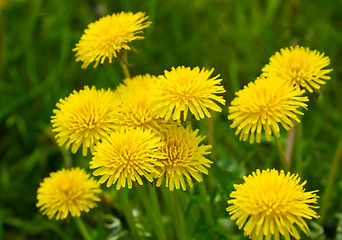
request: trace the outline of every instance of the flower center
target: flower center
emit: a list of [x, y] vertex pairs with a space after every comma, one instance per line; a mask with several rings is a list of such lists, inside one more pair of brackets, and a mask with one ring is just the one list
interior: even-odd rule
[[80, 116], [79, 123], [79, 127], [84, 130], [91, 130], [99, 127], [99, 121], [97, 120], [101, 119], [101, 118], [97, 112], [93, 110], [89, 109], [85, 109], [85, 113], [81, 118]]
[[259, 199], [257, 209], [261, 212], [262, 212], [267, 216], [275, 214], [279, 214], [281, 212], [287, 211], [287, 207], [285, 206], [289, 204], [284, 204], [285, 199], [279, 196], [279, 193], [270, 191], [272, 192], [263, 193], [263, 197], [260, 197], [260, 201]]
[[153, 120], [153, 118], [151, 112], [147, 109], [142, 107], [138, 107], [135, 109], [131, 109], [125, 114], [127, 117], [132, 123], [132, 125], [139, 126], [143, 126], [141, 125], [147, 124]]
[[138, 157], [138, 153], [134, 150], [130, 149], [129, 146], [123, 146], [123, 147], [120, 152], [119, 156], [119, 160], [121, 165], [123, 169], [129, 173], [133, 170], [132, 169], [136, 163], [137, 159], [139, 159]]
[[183, 146], [180, 146], [176, 144], [171, 144], [169, 143], [162, 151], [167, 154], [167, 159], [164, 160], [164, 164], [170, 168], [172, 168], [183, 167], [186, 163], [187, 161], [185, 160], [189, 157], [185, 157], [186, 155], [185, 151]]
[[60, 188], [58, 189], [66, 195], [69, 195], [70, 191], [72, 187], [72, 186], [71, 182], [67, 179], [66, 179], [60, 183], [58, 187]]
[[296, 84], [303, 85], [301, 84], [305, 83], [305, 76], [303, 75], [303, 71], [301, 71], [303, 68], [303, 64], [299, 62], [293, 62], [291, 66], [291, 75], [292, 81]]
[[254, 110], [255, 113], [260, 113], [262, 117], [266, 119], [270, 115], [272, 115], [272, 113], [276, 108], [280, 106], [280, 100], [282, 99], [273, 98], [269, 98], [271, 99], [267, 99], [264, 103], [257, 104], [255, 109]]

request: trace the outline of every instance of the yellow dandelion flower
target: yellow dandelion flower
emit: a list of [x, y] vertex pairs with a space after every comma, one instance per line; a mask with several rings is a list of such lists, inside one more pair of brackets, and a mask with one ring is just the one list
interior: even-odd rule
[[284, 236], [286, 240], [290, 240], [292, 235], [296, 239], [300, 239], [298, 227], [306, 234], [309, 230], [307, 224], [304, 219], [310, 219], [319, 217], [315, 211], [310, 208], [318, 208], [318, 206], [313, 206], [309, 204], [317, 204], [317, 198], [316, 191], [306, 192], [304, 187], [306, 181], [300, 184], [300, 179], [297, 174], [290, 175], [290, 173], [285, 174], [282, 169], [279, 173], [276, 169], [268, 170], [263, 170], [261, 173], [259, 169], [247, 177], [244, 176], [244, 184], [234, 185], [235, 190], [230, 195], [229, 206], [227, 210], [231, 216], [232, 221], [237, 219], [236, 223], [239, 229], [244, 228], [244, 235], [254, 240], [261, 240], [265, 237], [271, 240], [273, 235], [276, 240], [280, 240], [280, 235]]
[[298, 87], [305, 88], [310, 92], [314, 92], [312, 88], [319, 89], [321, 85], [325, 84], [325, 80], [331, 79], [326, 74], [332, 71], [332, 69], [322, 69], [330, 64], [330, 60], [328, 56], [324, 57], [324, 53], [320, 53], [319, 51], [315, 50], [311, 51], [309, 48], [305, 48], [297, 45], [298, 46], [288, 48], [284, 48], [277, 52], [270, 59], [269, 64], [266, 64], [262, 70], [265, 76], [270, 76], [275, 75], [287, 81], [292, 83]]
[[226, 92], [220, 83], [222, 79], [218, 79], [219, 75], [209, 78], [215, 69], [207, 70], [203, 68], [200, 70], [198, 66], [192, 69], [188, 67], [180, 66], [182, 67], [172, 68], [170, 72], [166, 71], [152, 87], [151, 95], [149, 103], [150, 106], [156, 114], [157, 117], [161, 117], [168, 120], [172, 117], [173, 120], [177, 120], [181, 119], [181, 113], [183, 114], [183, 118], [185, 122], [189, 108], [191, 113], [195, 116], [197, 120], [206, 116], [211, 117], [209, 109], [220, 112], [223, 110], [214, 101], [224, 105], [225, 101], [222, 96], [218, 96], [217, 94]]
[[133, 128], [121, 129], [112, 133], [108, 139], [104, 140], [95, 147], [95, 153], [90, 163], [90, 169], [98, 168], [92, 174], [96, 176], [102, 175], [99, 181], [101, 184], [107, 181], [107, 187], [110, 187], [111, 185], [116, 183], [116, 190], [126, 186], [126, 180], [128, 188], [132, 188], [132, 181], [136, 181], [141, 185], [143, 184], [141, 176], [145, 177], [148, 181], [152, 182], [153, 178], [152, 175], [159, 173], [155, 167], [163, 165], [157, 161], [163, 155], [159, 152], [159, 148], [164, 144], [156, 134], [149, 130], [144, 130], [140, 128], [133, 129]]
[[130, 46], [128, 44], [135, 40], [145, 38], [137, 34], [143, 33], [141, 30], [147, 28], [151, 23], [144, 21], [149, 18], [142, 11], [134, 14], [130, 12], [122, 12], [115, 14], [105, 16], [93, 23], [90, 23], [74, 49], [72, 50], [76, 52], [76, 61], [84, 62], [81, 67], [85, 69], [91, 62], [95, 62], [94, 68], [98, 66], [99, 63], [103, 64], [108, 57], [109, 63], [112, 63], [112, 59], [117, 57], [117, 55], [122, 49], [126, 50], [130, 50]]
[[85, 170], [78, 168], [73, 168], [71, 169], [63, 169], [56, 172], [50, 173], [50, 176], [44, 179], [37, 191], [37, 200], [38, 198], [37, 207], [39, 208], [43, 215], [47, 215], [50, 220], [54, 217], [58, 220], [67, 218], [69, 213], [74, 217], [79, 217], [82, 211], [88, 212], [92, 208], [96, 206], [96, 201], [100, 201], [100, 198], [95, 195], [102, 192], [99, 185]]
[[204, 136], [198, 136], [198, 129], [193, 132], [190, 128], [178, 127], [173, 125], [165, 130], [165, 135], [164, 137], [165, 145], [160, 148], [165, 157], [161, 161], [163, 165], [160, 169], [160, 174], [155, 176], [158, 178], [156, 185], [158, 187], [160, 186], [164, 178], [166, 178], [166, 186], [172, 191], [181, 187], [185, 192], [186, 187], [183, 175], [185, 176], [190, 187], [193, 188], [193, 179], [199, 182], [203, 181], [201, 173], [208, 174], [207, 168], [209, 168], [212, 161], [208, 160], [204, 155], [210, 154], [211, 145], [199, 145], [201, 141], [206, 137]]
[[119, 85], [115, 92], [120, 98], [120, 104], [118, 110], [118, 125], [126, 127], [131, 127], [135, 128], [139, 127], [147, 129], [151, 129], [157, 131], [166, 124], [167, 124], [165, 120], [161, 118], [157, 118], [153, 111], [152, 112], [147, 103], [149, 94], [148, 91], [149, 86], [155, 82], [156, 78], [157, 77], [148, 74], [144, 75], [139, 75], [133, 78], [124, 80], [124, 84]]
[[93, 86], [90, 90], [88, 86], [85, 86], [84, 89], [78, 92], [74, 90], [69, 96], [64, 99], [61, 99], [56, 105], [58, 109], [54, 109], [55, 116], [51, 116], [52, 127], [53, 127], [52, 131], [57, 132], [56, 136], [57, 142], [60, 146], [65, 145], [66, 149], [69, 149], [70, 145], [72, 145], [71, 150], [74, 154], [77, 151], [81, 144], [83, 145], [82, 152], [85, 157], [87, 154], [87, 149], [90, 148], [91, 152], [94, 153], [94, 146], [99, 140], [104, 138], [109, 135], [111, 131], [116, 128], [115, 121], [116, 108], [118, 104], [118, 101], [115, 94], [110, 90], [105, 91], [104, 89], [98, 90]]
[[254, 142], [255, 134], [257, 143], [260, 143], [262, 129], [264, 129], [267, 141], [271, 141], [272, 131], [278, 138], [280, 135], [279, 122], [288, 131], [293, 125], [291, 119], [295, 119], [298, 123], [300, 121], [296, 114], [304, 115], [298, 108], [303, 106], [306, 110], [308, 98], [307, 96], [301, 96], [305, 90], [301, 90], [292, 85], [281, 80], [278, 80], [274, 77], [266, 78], [261, 75], [255, 82], [251, 82], [241, 90], [236, 93], [236, 96], [231, 103], [229, 110], [228, 120], [234, 120], [230, 127], [233, 128], [237, 127], [235, 134], [240, 134], [239, 139], [245, 141], [250, 137], [250, 143]]
[[157, 81], [157, 77], [149, 74], [144, 74], [146, 75], [138, 75], [132, 78], [127, 78], [123, 80], [123, 84], [120, 84], [115, 91], [118, 95], [125, 95], [129, 93], [141, 95], [147, 97], [148, 93], [148, 90], [150, 86], [151, 85]]

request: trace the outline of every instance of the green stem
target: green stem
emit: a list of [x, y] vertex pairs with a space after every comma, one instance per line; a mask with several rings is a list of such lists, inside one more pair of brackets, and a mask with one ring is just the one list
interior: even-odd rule
[[126, 50], [123, 54], [119, 54], [118, 57], [120, 64], [121, 67], [124, 75], [126, 79], [127, 78], [131, 78], [131, 77], [128, 67], [127, 57], [127, 53]]
[[176, 224], [177, 239], [183, 240], [187, 240], [189, 239], [186, 234], [185, 227], [184, 229], [185, 225], [184, 215], [183, 215], [179, 201], [178, 191], [176, 190], [175, 190], [171, 192], [172, 202], [173, 212], [174, 220], [175, 226]]
[[297, 129], [297, 123], [294, 119], [290, 120], [293, 122], [294, 126], [289, 130], [286, 143], [285, 156], [288, 163], [291, 164], [293, 152], [294, 145], [296, 133], [297, 132], [296, 127]]
[[296, 170], [296, 174], [297, 172], [300, 176], [302, 175], [303, 167], [303, 143], [302, 145], [303, 131], [302, 125], [303, 124], [299, 123], [296, 125], [295, 144], [296, 144], [295, 149]]
[[150, 201], [148, 198], [148, 194], [145, 188], [145, 186], [140, 186], [136, 185], [136, 190], [138, 194], [144, 205], [147, 212], [148, 217], [152, 220], [154, 229], [158, 239], [161, 240], [166, 240], [166, 239], [163, 226], [162, 223], [161, 215], [158, 214], [157, 209], [152, 206]]
[[[214, 147], [215, 144], [214, 139], [215, 141], [214, 135], [214, 131], [213, 116], [211, 118], [207, 118], [207, 125], [208, 137], [208, 141], [211, 146]], [[212, 155], [213, 157], [213, 154]]]
[[281, 145], [279, 137], [275, 136], [274, 136], [277, 147], [278, 153], [285, 172], [288, 172], [290, 168], [290, 167], [286, 159], [282, 145]]
[[[212, 150], [211, 159], [214, 160], [215, 158], [215, 153], [213, 150], [213, 149], [215, 145], [214, 128], [214, 123], [213, 125], [214, 120], [214, 116], [212, 112], [211, 113], [212, 117], [211, 118], [207, 118], [207, 123], [208, 139], [208, 143], [212, 146]], [[210, 168], [208, 171], [209, 171], [207, 181], [207, 185], [210, 190], [212, 190], [215, 185], [215, 180], [214, 182], [213, 175], [209, 172], [211, 172]]]
[[150, 184], [148, 184], [149, 191], [151, 198], [151, 200], [152, 208], [155, 209], [156, 212], [160, 220], [161, 218], [162, 220], [162, 215], [161, 215], [159, 202], [156, 190], [156, 187]]
[[139, 235], [132, 213], [132, 209], [129, 203], [128, 197], [128, 193], [126, 188], [119, 191], [118, 190], [118, 194], [119, 200], [123, 209], [124, 213], [126, 219], [132, 234], [133, 238], [137, 240], [142, 238]]
[[338, 172], [339, 172], [339, 167], [340, 161], [342, 157], [342, 134], [340, 137], [338, 146], [335, 154], [330, 172], [327, 186], [322, 199], [321, 210], [321, 220], [320, 218], [321, 223], [324, 223], [326, 219], [326, 216], [330, 201], [331, 191], [332, 193], [334, 183]]
[[71, 168], [72, 166], [72, 158], [70, 152], [64, 149], [65, 148], [60, 148], [60, 150], [63, 156], [64, 160], [64, 166], [67, 168]]
[[209, 235], [210, 239], [216, 239], [213, 229], [214, 223], [212, 215], [211, 208], [209, 202], [208, 196], [205, 185], [202, 181], [202, 183], [199, 183], [199, 190], [202, 202], [202, 205], [206, 222], [208, 231], [209, 231]]
[[91, 240], [92, 238], [90, 236], [89, 232], [88, 232], [86, 227], [81, 217], [76, 217], [72, 218], [74, 219], [77, 225], [80, 232], [85, 240]]

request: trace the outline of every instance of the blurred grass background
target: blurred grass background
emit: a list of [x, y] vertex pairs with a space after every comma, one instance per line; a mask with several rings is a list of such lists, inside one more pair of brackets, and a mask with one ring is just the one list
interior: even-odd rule
[[[240, 177], [258, 168], [281, 167], [274, 142], [263, 142], [259, 145], [240, 142], [229, 127], [227, 107], [236, 91], [258, 76], [271, 55], [281, 48], [297, 44], [323, 52], [331, 58], [332, 77], [317, 95], [310, 97], [309, 108], [302, 119], [303, 128], [302, 155], [304, 162], [303, 166], [292, 166], [292, 172], [298, 171], [303, 179], [308, 180], [307, 190], [319, 189], [323, 195], [339, 137], [342, 132], [342, 86], [341, 82], [342, 72], [342, 2], [335, 0], [244, 1], [204, 0], [191, 1], [179, 0], [160, 1], [156, 0], [85, 1], [7, 0], [7, 4], [0, 11], [0, 176], [0, 238], [9, 239], [79, 239], [80, 235], [72, 221], [50, 221], [39, 213], [36, 207], [36, 191], [41, 181], [50, 173], [70, 164], [88, 169], [87, 162], [80, 154], [72, 155], [57, 146], [51, 131], [50, 117], [57, 101], [85, 85], [94, 85], [98, 88], [113, 88], [121, 82], [123, 77], [119, 64], [98, 66], [95, 70], [91, 65], [84, 71], [76, 61], [72, 49], [78, 41], [87, 25], [104, 15], [122, 11], [145, 11], [153, 25], [144, 31], [145, 39], [132, 43], [139, 53], [130, 52], [128, 56], [132, 75], [148, 73], [158, 75], [174, 66], [181, 66], [215, 68], [214, 74], [220, 74], [227, 92], [225, 96], [227, 103], [222, 113], [214, 115], [215, 136], [214, 163], [210, 173], [215, 184], [210, 190], [210, 199], [215, 220], [215, 228], [222, 239], [241, 239], [241, 235], [225, 211], [226, 202], [234, 183], [242, 182]], [[108, 220], [112, 215], [102, 216], [108, 206], [104, 203], [90, 213], [85, 215], [93, 239], [115, 238], [128, 239], [124, 231], [113, 227], [113, 221]], [[195, 187], [190, 198], [184, 195], [184, 204], [188, 211], [189, 229], [193, 234], [194, 239], [206, 239], [200, 211], [190, 204], [200, 201]], [[334, 232], [341, 216], [342, 178], [339, 174], [332, 196], [328, 216], [333, 222], [330, 232]], [[193, 126], [200, 128], [202, 135], [206, 134], [205, 121], [200, 121]], [[122, 220], [120, 211], [114, 206], [110, 213]], [[285, 144], [286, 138], [285, 131], [281, 136]], [[144, 216], [140, 215], [140, 221], [144, 224]], [[146, 233], [149, 227], [144, 225]]]

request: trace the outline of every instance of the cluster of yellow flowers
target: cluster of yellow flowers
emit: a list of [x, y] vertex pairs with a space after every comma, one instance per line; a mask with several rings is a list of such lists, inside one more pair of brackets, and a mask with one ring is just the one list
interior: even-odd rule
[[[88, 148], [93, 156], [89, 164], [94, 176], [101, 176], [98, 182], [102, 185], [105, 181], [107, 188], [116, 183], [116, 190], [125, 187], [132, 188], [133, 181], [141, 185], [146, 180], [151, 182], [155, 179], [158, 188], [166, 178], [166, 186], [172, 191], [176, 188], [186, 190], [185, 178], [191, 188], [194, 180], [203, 181], [201, 174], [208, 174], [207, 170], [212, 162], [204, 156], [210, 154], [211, 146], [200, 144], [205, 137], [198, 134], [199, 130], [193, 130], [180, 124], [186, 120], [189, 112], [199, 119], [211, 116], [209, 110], [219, 111], [223, 110], [217, 104], [225, 104], [223, 97], [218, 95], [225, 92], [218, 75], [214, 77], [210, 77], [214, 70], [210, 70], [180, 66], [172, 69], [159, 76], [139, 75], [132, 78], [127, 78], [114, 90], [109, 89], [105, 90], [86, 86], [78, 91], [74, 91], [67, 97], [59, 101], [51, 119], [53, 131], [56, 135], [57, 143], [74, 153], [82, 146], [82, 155], [87, 156]], [[95, 68], [99, 63], [103, 64], [107, 57], [111, 63], [113, 57], [120, 57], [121, 52], [130, 48], [127, 44], [134, 40], [144, 38], [137, 35], [140, 30], [149, 26], [150, 22], [144, 22], [147, 18], [144, 13], [127, 13], [123, 12], [102, 18], [95, 23], [91, 23], [74, 50], [76, 54], [76, 60], [83, 62], [82, 68], [86, 68], [91, 62], [95, 62]], [[38, 193], [38, 207], [51, 218], [58, 211], [57, 219], [62, 219], [67, 217], [68, 208], [72, 216], [79, 215], [78, 209], [88, 210], [96, 204], [90, 204], [86, 207], [81, 207], [75, 198], [71, 198], [77, 189], [81, 190], [82, 186], [74, 187], [78, 182], [68, 183], [68, 177], [62, 177], [64, 186], [62, 191], [54, 188], [59, 182], [56, 175], [70, 174], [74, 172], [63, 170], [47, 178], [44, 182], [51, 181], [56, 185], [41, 184]], [[78, 196], [88, 196], [86, 203], [96, 199], [89, 193], [98, 193], [100, 188], [83, 190]], [[63, 197], [58, 198], [53, 202], [49, 201], [53, 190], [58, 197], [63, 193]], [[75, 178], [80, 177], [75, 174]]]
[[[51, 120], [58, 144], [68, 149], [75, 153], [82, 144], [82, 154], [86, 157], [88, 147], [93, 155], [89, 168], [96, 169], [92, 174], [96, 176], [101, 175], [100, 183], [107, 181], [107, 187], [116, 183], [116, 189], [127, 186], [132, 189], [132, 180], [143, 185], [142, 176], [152, 183], [154, 178], [158, 178], [157, 186], [161, 185], [163, 178], [166, 178], [166, 185], [172, 191], [174, 187], [186, 190], [183, 175], [192, 187], [192, 178], [202, 182], [201, 172], [207, 174], [205, 167], [210, 167], [211, 161], [203, 156], [210, 153], [210, 145], [199, 145], [204, 138], [198, 135], [198, 130], [194, 131], [179, 124], [182, 114], [185, 121], [189, 108], [196, 118], [203, 118], [210, 115], [208, 108], [221, 112], [221, 108], [212, 100], [225, 104], [223, 97], [215, 94], [225, 92], [218, 78], [209, 78], [212, 71], [196, 68], [192, 69], [183, 67], [179, 67], [169, 72], [165, 70], [165, 75], [157, 77], [149, 75], [141, 75], [126, 80], [114, 91], [86, 87], [78, 92], [75, 91], [58, 103]], [[169, 120], [171, 115], [173, 120]]]
[[312, 88], [319, 89], [321, 84], [326, 84], [324, 80], [331, 79], [326, 74], [332, 71], [332, 69], [323, 69], [330, 64], [330, 59], [317, 51], [310, 51], [309, 48], [298, 46], [282, 49], [270, 58], [270, 62], [262, 70], [263, 73], [255, 81], [250, 83], [237, 93], [230, 106], [228, 119], [233, 121], [231, 128], [237, 127], [235, 134], [239, 136], [240, 140], [246, 141], [249, 137], [252, 144], [256, 136], [256, 142], [260, 143], [262, 129], [264, 130], [267, 141], [271, 141], [272, 133], [278, 137], [280, 136], [279, 122], [287, 131], [294, 125], [291, 119], [300, 122], [296, 114], [304, 115], [298, 108], [302, 107], [307, 109], [308, 96], [303, 96], [306, 88], [309, 92], [313, 92]]
[[[325, 75], [333, 70], [324, 68], [330, 64], [330, 59], [317, 51], [298, 46], [282, 49], [270, 58], [270, 62], [263, 67], [261, 76], [236, 93], [236, 96], [231, 103], [228, 119], [233, 121], [230, 128], [237, 128], [235, 133], [241, 140], [245, 141], [250, 137], [250, 143], [256, 142], [260, 143], [262, 130], [265, 130], [266, 141], [271, 141], [272, 134], [279, 138], [280, 134], [279, 122], [287, 130], [294, 126], [293, 120], [301, 122], [297, 115], [304, 115], [299, 109], [301, 107], [307, 109], [308, 96], [304, 96], [306, 90], [311, 93], [315, 89], [319, 89], [330, 77]], [[244, 179], [245, 183], [234, 186], [235, 190], [230, 195], [229, 206], [227, 210], [240, 229], [244, 228], [244, 235], [254, 240], [265, 239], [280, 239], [280, 235], [284, 236], [286, 240], [290, 240], [291, 238], [300, 239], [300, 235], [295, 224], [306, 234], [309, 230], [304, 218], [309, 219], [320, 217], [310, 208], [319, 208], [309, 204], [317, 204], [317, 191], [305, 192], [304, 186], [306, 181], [300, 184], [300, 179], [297, 175], [269, 169], [261, 171], [257, 170]]]
[[[140, 75], [126, 79], [114, 90], [97, 89], [93, 86], [73, 91], [68, 97], [59, 100], [51, 120], [57, 143], [74, 153], [82, 146], [82, 154], [86, 156], [89, 148], [92, 155], [90, 166], [93, 176], [100, 176], [98, 183], [83, 170], [75, 168], [69, 170], [63, 169], [45, 179], [38, 190], [38, 208], [50, 218], [65, 219], [70, 211], [72, 216], [79, 216], [81, 211], [88, 211], [100, 199], [95, 195], [101, 192], [99, 184], [106, 183], [107, 188], [115, 184], [117, 189], [127, 187], [132, 188], [134, 181], [141, 185], [144, 181], [155, 182], [158, 188], [164, 179], [168, 188], [172, 191], [176, 188], [186, 190], [185, 178], [191, 188], [194, 181], [203, 182], [202, 173], [207, 175], [211, 162], [206, 156], [210, 153], [211, 145], [200, 144], [205, 137], [198, 135], [199, 131], [183, 126], [190, 113], [198, 120], [211, 116], [210, 111], [222, 112], [220, 105], [225, 105], [225, 100], [220, 94], [225, 92], [219, 76], [211, 77], [214, 70], [178, 66], [160, 76]], [[230, 106], [228, 119], [233, 121], [231, 128], [237, 128], [236, 133], [245, 142], [249, 137], [251, 143], [261, 141], [263, 129], [269, 142], [272, 135], [280, 136], [280, 123], [287, 131], [294, 125], [292, 119], [299, 122], [298, 114], [303, 114], [299, 108], [307, 108], [308, 96], [303, 96], [305, 89], [311, 92], [331, 77], [326, 76], [332, 69], [322, 69], [330, 63], [329, 58], [307, 48], [297, 46], [283, 49], [270, 58], [270, 62], [262, 70], [262, 75], [239, 91]], [[310, 204], [317, 203], [316, 191], [306, 193], [298, 175], [268, 169], [263, 171], [259, 170], [244, 178], [245, 182], [234, 186], [236, 190], [231, 193], [227, 210], [240, 229], [244, 227], [245, 235], [253, 239], [273, 238], [279, 239], [279, 235], [284, 235], [287, 240], [291, 237], [300, 238], [296, 225], [306, 233], [309, 229], [304, 220], [318, 217]], [[130, 49], [129, 43], [137, 39], [142, 39], [141, 30], [151, 25], [144, 13], [121, 13], [101, 18], [101, 19], [89, 25], [81, 39], [74, 49], [77, 61], [83, 62], [82, 68], [87, 68], [90, 63], [95, 62], [94, 67], [104, 63], [107, 58], [110, 64], [115, 57], [122, 61], [123, 52]]]

